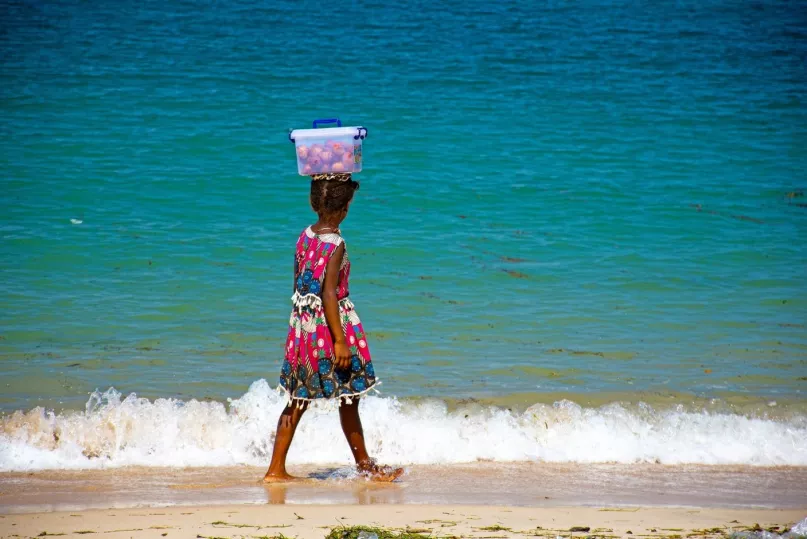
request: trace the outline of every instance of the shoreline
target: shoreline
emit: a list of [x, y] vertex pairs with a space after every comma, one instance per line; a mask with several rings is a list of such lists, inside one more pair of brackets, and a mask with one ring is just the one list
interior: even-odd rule
[[402, 481], [390, 484], [371, 483], [357, 477], [352, 467], [290, 466], [290, 472], [310, 479], [301, 482], [271, 485], [261, 483], [264, 467], [244, 466], [212, 468], [119, 468], [104, 470], [52, 471], [0, 473], [0, 513], [37, 513], [47, 511], [80, 511], [111, 508], [277, 504], [300, 505], [462, 505], [548, 508], [577, 506], [626, 507], [698, 507], [708, 509], [804, 509], [807, 517], [807, 467], [704, 466], [700, 465], [504, 463], [480, 462], [466, 465], [409, 466]]
[[[479, 538], [544, 537], [554, 539], [558, 537], [638, 537], [680, 539], [684, 537], [726, 537], [735, 531], [768, 530], [781, 533], [804, 518], [805, 510], [748, 510], [641, 507], [622, 509], [591, 507], [528, 508], [500, 506], [434, 505], [425, 506], [377, 505], [370, 508], [360, 505], [305, 505], [292, 507], [281, 505], [228, 505], [220, 506], [173, 507], [157, 510], [146, 508], [119, 510], [113, 509], [21, 514], [0, 517], [0, 535], [23, 537], [98, 534], [111, 538], [138, 537], [150, 538], [183, 537], [208, 539], [265, 538], [295, 537], [301, 539], [321, 539], [327, 537], [355, 537], [356, 526], [369, 526], [396, 533], [407, 532], [406, 537], [460, 537]], [[354, 535], [347, 535], [353, 529]]]

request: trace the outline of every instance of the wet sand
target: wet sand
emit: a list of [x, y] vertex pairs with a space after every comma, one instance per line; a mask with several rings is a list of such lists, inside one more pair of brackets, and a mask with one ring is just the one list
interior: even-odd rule
[[488, 505], [534, 507], [589, 506], [616, 507], [646, 506], [666, 507], [802, 509], [807, 517], [807, 467], [687, 466], [599, 464], [594, 465], [531, 463], [477, 463], [466, 465], [409, 467], [402, 481], [392, 484], [374, 484], [355, 478], [349, 468], [296, 467], [291, 472], [312, 478], [302, 483], [268, 487], [258, 482], [265, 469], [253, 467], [205, 468], [128, 468], [86, 471], [52, 471], [0, 474], [0, 511], [4, 514], [115, 508], [240, 504], [294, 504]]

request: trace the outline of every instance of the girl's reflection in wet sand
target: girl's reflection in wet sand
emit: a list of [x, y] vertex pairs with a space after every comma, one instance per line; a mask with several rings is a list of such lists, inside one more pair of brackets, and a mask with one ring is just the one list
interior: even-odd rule
[[360, 505], [383, 504], [396, 504], [405, 503], [403, 485], [392, 483], [381, 484], [360, 480], [344, 483], [313, 481], [304, 481], [284, 483], [264, 484], [268, 504], [303, 504], [308, 503], [331, 504], [356, 504]]

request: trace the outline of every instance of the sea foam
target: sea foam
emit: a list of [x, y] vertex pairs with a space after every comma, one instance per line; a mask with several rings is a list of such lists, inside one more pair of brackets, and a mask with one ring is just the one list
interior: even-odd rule
[[[585, 408], [566, 400], [549, 405], [537, 404], [520, 413], [488, 406], [450, 411], [442, 400], [402, 401], [392, 397], [366, 397], [360, 407], [369, 449], [380, 461], [403, 464], [441, 464], [489, 461], [609, 462], [628, 463], [638, 462], [761, 465], [807, 465], [807, 417], [776, 420], [723, 413], [685, 411], [681, 407], [661, 411], [645, 405], [627, 407], [616, 403], [596, 408]], [[173, 467], [189, 466], [266, 465], [271, 454], [275, 425], [285, 400], [263, 380], [257, 380], [242, 397], [224, 403], [192, 400], [158, 399], [151, 401], [132, 394], [125, 397], [114, 389], [92, 393], [84, 412], [55, 413], [39, 408], [0, 417], [0, 471], [99, 468], [135, 465]], [[290, 464], [349, 464], [351, 452], [343, 439], [336, 412], [312, 408], [299, 426], [289, 457]]]

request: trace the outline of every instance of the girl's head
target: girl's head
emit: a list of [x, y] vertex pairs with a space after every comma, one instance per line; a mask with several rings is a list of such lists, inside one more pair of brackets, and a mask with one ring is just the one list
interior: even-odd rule
[[310, 195], [310, 205], [320, 218], [342, 221], [346, 217], [350, 203], [353, 198], [355, 191], [359, 189], [359, 183], [353, 180], [349, 173], [331, 173], [327, 174], [320, 174], [312, 176]]

